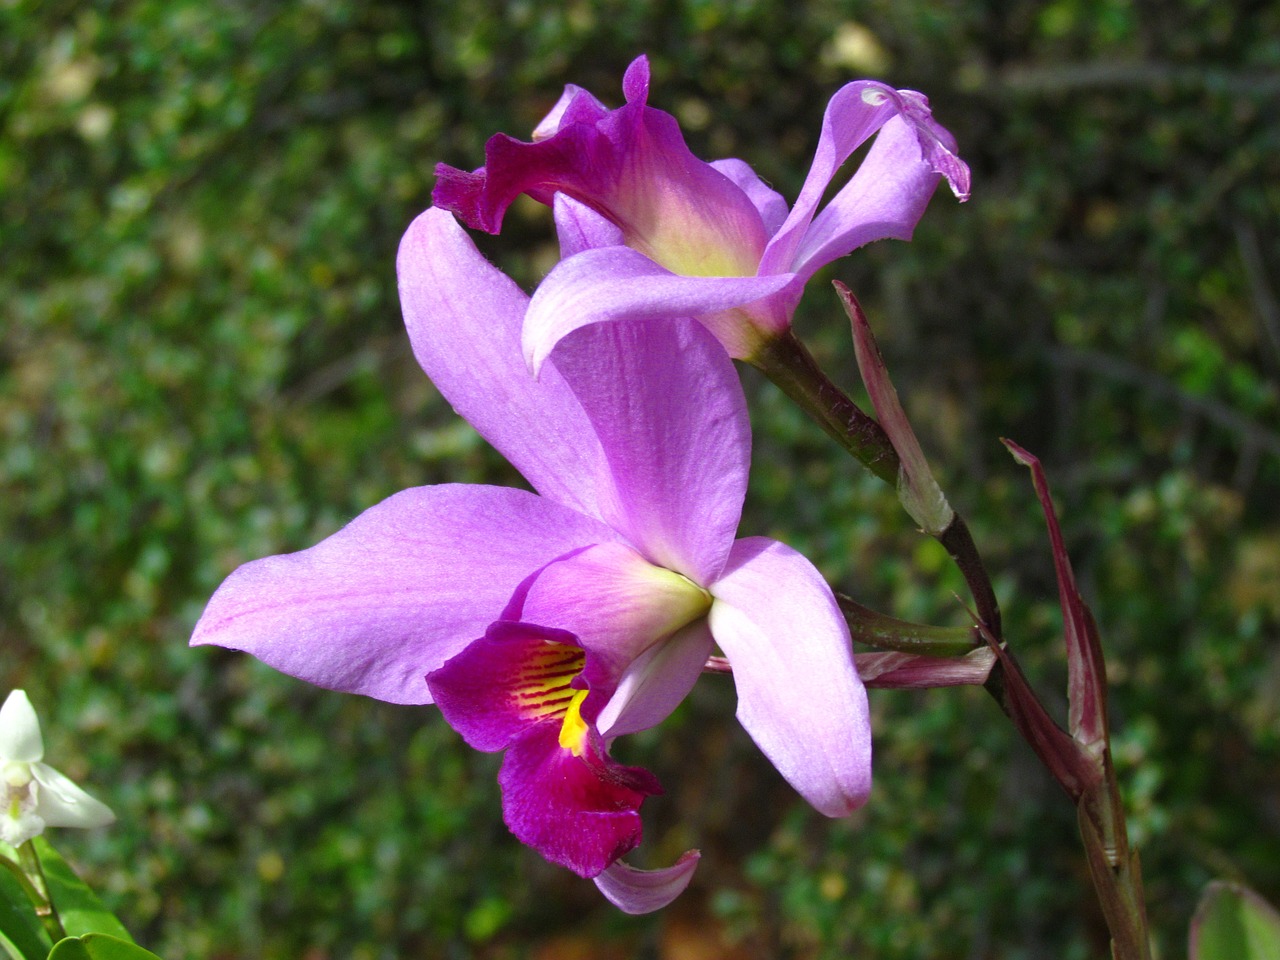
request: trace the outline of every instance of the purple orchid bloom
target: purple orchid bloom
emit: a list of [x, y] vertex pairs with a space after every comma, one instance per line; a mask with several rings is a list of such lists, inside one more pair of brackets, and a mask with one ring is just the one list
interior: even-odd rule
[[[969, 197], [969, 173], [950, 134], [933, 120], [925, 96], [866, 79], [846, 84], [829, 101], [815, 158], [795, 205], [791, 208], [740, 159], [703, 163], [688, 150], [674, 116], [648, 106], [649, 66], [643, 55], [630, 65], [622, 82], [626, 105], [610, 111], [586, 90], [570, 85], [527, 144], [500, 133], [487, 141], [484, 167], [470, 173], [440, 163], [433, 198], [436, 205], [456, 212], [469, 226], [496, 234], [508, 206], [521, 192], [549, 205], [558, 192], [588, 206], [615, 226], [611, 242], [566, 258], [549, 273], [534, 295], [525, 324], [522, 348], [535, 372], [558, 341], [575, 328], [605, 320], [696, 315], [736, 359], [754, 360], [769, 342], [787, 331], [806, 282], [820, 267], [869, 242], [885, 238], [909, 239], [941, 177], [962, 201]], [[879, 133], [856, 174], [819, 213], [818, 206], [836, 171], [863, 142]]]
[[[402, 306], [416, 358], [454, 408], [516, 466], [537, 492], [480, 485], [425, 486], [396, 493], [311, 549], [244, 564], [215, 592], [191, 639], [249, 652], [275, 668], [320, 686], [402, 703], [439, 703], [447, 720], [481, 750], [507, 750], [501, 776], [507, 825], [549, 859], [593, 878], [606, 897], [630, 913], [656, 909], [680, 893], [697, 863], [693, 852], [665, 870], [641, 871], [617, 859], [640, 842], [638, 804], [659, 789], [651, 775], [607, 756], [614, 738], [659, 724], [688, 693], [716, 646], [731, 662], [741, 723], [777, 768], [818, 811], [843, 816], [865, 801], [870, 782], [870, 733], [865, 693], [854, 664], [848, 628], [824, 579], [802, 555], [771, 539], [734, 539], [746, 490], [750, 440], [745, 401], [733, 364], [713, 337], [694, 319], [595, 325], [567, 336], [537, 381], [528, 372], [519, 343], [529, 298], [481, 256], [451, 214], [433, 208], [414, 221], [401, 244], [398, 266]], [[592, 221], [564, 220], [566, 246], [591, 240]]]

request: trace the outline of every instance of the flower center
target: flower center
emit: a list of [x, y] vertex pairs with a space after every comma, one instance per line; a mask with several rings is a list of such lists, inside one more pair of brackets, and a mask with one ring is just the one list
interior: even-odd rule
[[9, 761], [0, 768], [0, 796], [3, 800], [2, 807], [7, 818], [15, 823], [34, 807], [34, 800], [32, 790], [33, 776], [28, 762]]
[[14, 790], [27, 787], [33, 779], [29, 763], [18, 761], [9, 761], [4, 764], [1, 775], [6, 786]]

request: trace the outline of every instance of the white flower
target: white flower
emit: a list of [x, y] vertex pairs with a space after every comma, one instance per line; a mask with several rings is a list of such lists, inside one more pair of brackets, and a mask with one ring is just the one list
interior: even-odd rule
[[110, 824], [116, 818], [109, 808], [89, 795], [68, 778], [42, 762], [43, 744], [37, 715], [23, 690], [13, 690], [0, 708], [0, 840], [15, 847], [42, 833], [47, 826], [90, 828]]

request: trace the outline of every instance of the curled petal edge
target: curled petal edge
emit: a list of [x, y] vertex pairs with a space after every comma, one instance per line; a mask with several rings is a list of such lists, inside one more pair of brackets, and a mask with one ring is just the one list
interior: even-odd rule
[[672, 866], [653, 870], [644, 870], [628, 865], [619, 859], [594, 878], [594, 882], [606, 899], [625, 913], [636, 915], [651, 913], [668, 905], [688, 887], [701, 855], [695, 848], [683, 854]]

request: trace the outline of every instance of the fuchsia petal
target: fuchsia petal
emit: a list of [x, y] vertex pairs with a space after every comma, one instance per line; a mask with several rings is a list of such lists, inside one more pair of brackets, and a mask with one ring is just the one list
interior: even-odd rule
[[602, 513], [594, 480], [603, 473], [601, 446], [578, 402], [554, 369], [547, 369], [538, 382], [529, 375], [520, 355], [519, 336], [528, 298], [509, 278], [486, 261], [450, 213], [433, 209], [419, 215], [402, 239], [397, 263], [402, 308], [416, 358], [446, 399], [545, 496], [597, 517]]
[[544, 362], [559, 342], [575, 329], [607, 321], [648, 319], [698, 315], [733, 356], [744, 356], [749, 352], [742, 341], [743, 317], [715, 318], [712, 314], [764, 300], [786, 288], [794, 278], [792, 274], [756, 277], [699, 277], [674, 274], [637, 250], [622, 246], [588, 250], [558, 263], [535, 291], [524, 320], [523, 349], [530, 368], [539, 376]]
[[[822, 131], [815, 157], [798, 198], [787, 220], [770, 241], [761, 262], [760, 274], [792, 272], [798, 269], [798, 255], [825, 191], [838, 169], [853, 152], [892, 117], [901, 116], [912, 128], [918, 143], [917, 155], [938, 174], [946, 177], [959, 199], [967, 199], [969, 191], [969, 170], [955, 153], [955, 144], [949, 133], [933, 120], [925, 97], [913, 91], [899, 91], [875, 81], [864, 80], [846, 84], [832, 97], [825, 112]], [[853, 219], [847, 210], [841, 216], [846, 220]], [[838, 231], [828, 230], [828, 236], [836, 236]], [[892, 179], [886, 186], [894, 187]]]
[[669, 320], [657, 322], [605, 324], [579, 330], [561, 344], [554, 363], [587, 412], [604, 449], [616, 494], [616, 512], [605, 519], [653, 562], [680, 573], [704, 587], [719, 573], [731, 546], [740, 519], [750, 459], [750, 430], [745, 400], [735, 367], [717, 343], [695, 320]]
[[623, 244], [622, 232], [617, 226], [584, 204], [562, 194], [556, 194], [554, 201], [554, 218], [561, 249], [561, 258], [566, 259], [582, 251], [599, 247], [619, 246]]
[[529, 623], [552, 624], [577, 636], [582, 646], [592, 654], [593, 664], [587, 675], [594, 689], [607, 689], [610, 695], [616, 681], [629, 664], [649, 646], [705, 614], [710, 602], [704, 591], [669, 570], [652, 565], [628, 547], [617, 543], [603, 543], [545, 567], [502, 615], [507, 619], [516, 618]]
[[655, 776], [641, 768], [624, 766], [607, 757], [597, 735], [580, 758], [559, 745], [559, 724], [548, 722], [534, 727], [507, 750], [499, 775], [505, 823], [518, 839], [535, 849], [547, 859], [585, 877], [594, 877], [639, 844], [642, 830], [638, 810], [645, 797], [663, 792]]
[[867, 699], [855, 668], [848, 629], [829, 586], [806, 558], [780, 543], [761, 537], [737, 541], [724, 574], [711, 588], [715, 600], [709, 618], [712, 634], [732, 665], [738, 700], [737, 716], [750, 735], [783, 776], [819, 811], [831, 817], [846, 815], [865, 801], [871, 785], [871, 739]]
[[599, 208], [617, 202], [619, 173], [617, 152], [603, 128], [612, 128], [611, 113], [587, 92], [575, 87], [568, 88], [549, 116], [535, 130], [533, 143], [526, 143], [502, 133], [493, 135], [485, 145], [485, 166], [469, 173], [442, 163], [436, 166], [437, 182], [431, 198], [437, 207], [456, 213], [468, 226], [493, 234], [499, 233], [507, 207], [523, 192], [550, 206], [554, 193], [563, 192]]
[[568, 84], [554, 107], [539, 123], [533, 132], [532, 138], [535, 142], [547, 139], [555, 135], [563, 125], [572, 125], [576, 123], [594, 124], [605, 116], [609, 111], [602, 103], [586, 90], [574, 84]]
[[641, 870], [618, 860], [594, 879], [599, 890], [613, 904], [625, 913], [639, 915], [653, 912], [666, 906], [682, 893], [689, 884], [700, 858], [700, 851], [690, 849], [670, 867], [653, 870]]
[[426, 677], [430, 692], [449, 725], [473, 748], [489, 752], [504, 749], [538, 723], [563, 714], [576, 690], [569, 685], [582, 670], [585, 657], [574, 636], [564, 631], [505, 621], [493, 624], [487, 632]]
[[596, 719], [601, 735], [607, 739], [651, 728], [664, 720], [692, 689], [714, 647], [712, 635], [705, 620], [700, 620], [685, 627], [666, 640], [649, 648], [630, 664], [616, 685], [616, 690]]
[[497, 233], [507, 206], [522, 192], [548, 205], [557, 191], [584, 202], [620, 227], [628, 243], [678, 272], [711, 275], [752, 275], [766, 239], [758, 213], [746, 195], [726, 177], [689, 152], [674, 116], [647, 106], [648, 64], [643, 56], [632, 63], [623, 81], [627, 105], [601, 115], [598, 102], [580, 90], [565, 96], [538, 130], [538, 141], [526, 144], [499, 133], [486, 143], [484, 167], [470, 173], [440, 164], [433, 200], [437, 206], [454, 211], [471, 227]]
[[575, 549], [617, 538], [603, 523], [526, 491], [474, 485], [443, 485], [406, 490], [365, 511], [340, 531], [305, 551], [258, 560], [239, 567], [214, 594], [196, 627], [191, 644], [215, 644], [250, 653], [276, 669], [322, 687], [358, 693], [396, 703], [431, 703], [424, 677], [483, 633], [520, 583], [537, 568]]

